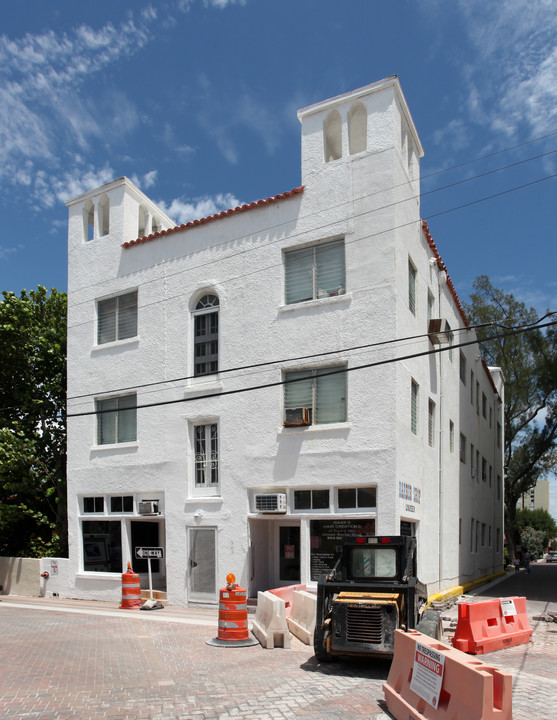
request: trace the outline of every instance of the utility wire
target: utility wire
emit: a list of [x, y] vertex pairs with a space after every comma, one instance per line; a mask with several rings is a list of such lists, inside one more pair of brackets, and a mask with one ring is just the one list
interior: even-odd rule
[[[350, 367], [345, 367], [320, 373], [320, 377], [330, 376], [404, 361], [421, 357], [438, 355], [444, 352], [472, 345], [480, 345], [495, 340], [531, 331], [531, 327], [521, 327], [484, 339], [476, 339], [431, 350], [424, 351]], [[284, 379], [279, 381], [230, 390], [224, 390], [214, 393], [165, 401], [161, 401], [133, 406], [125, 409], [130, 410], [136, 410], [194, 401], [214, 398], [282, 386], [292, 383], [300, 382], [313, 378], [312, 374], [304, 377], [293, 379]], [[67, 413], [66, 418], [80, 417], [103, 414], [109, 412], [115, 412], [115, 410], [100, 410], [99, 409], [77, 413]], [[536, 327], [540, 329], [557, 325], [557, 320]]]
[[[495, 173], [518, 166], [519, 165], [554, 154], [557, 150], [554, 150], [524, 159], [480, 174], [433, 189], [380, 207], [357, 214], [352, 214], [351, 217], [359, 217], [393, 207], [394, 207], [402, 203], [414, 200], [418, 200], [422, 197], [447, 189], [482, 178]], [[344, 203], [340, 203], [337, 207], [347, 206], [355, 202], [372, 197], [375, 195], [389, 192], [398, 188], [409, 184], [405, 182], [390, 188], [385, 188], [348, 201]], [[277, 240], [266, 243], [257, 247], [253, 247], [238, 251], [229, 255], [221, 259], [229, 259], [229, 258], [257, 250], [262, 249], [282, 240], [284, 238], [278, 238]], [[207, 265], [214, 264], [215, 260], [211, 260], [197, 265], [188, 267], [187, 270], [178, 270], [177, 272], [167, 276], [170, 277], [192, 270], [198, 269]], [[216, 249], [226, 243], [233, 243], [245, 236], [239, 236], [227, 240], [222, 243], [218, 243], [207, 247], [203, 250], [208, 251]], [[99, 282], [75, 290], [72, 292], [77, 293], [96, 285], [102, 285], [105, 281], [99, 281]], [[266, 231], [276, 230], [281, 225], [267, 226]], [[89, 302], [90, 301], [82, 301], [82, 303], [75, 303], [73, 307], [77, 307], [81, 304]], [[294, 234], [289, 236], [290, 240], [296, 238], [299, 234]], [[473, 163], [476, 160], [472, 160], [461, 164], [462, 165]], [[506, 151], [502, 150], [497, 153], [493, 153], [492, 155], [496, 155]], [[327, 226], [327, 224], [321, 228], [317, 227], [313, 228], [317, 230]], [[445, 172], [445, 170], [441, 170], [434, 174]], [[320, 211], [313, 214], [316, 215], [321, 215]], [[452, 212], [452, 210], [448, 210], [444, 212]], [[312, 217], [309, 214], [306, 219]], [[491, 157], [491, 155], [487, 155], [486, 157]], [[557, 135], [557, 132], [552, 134]], [[174, 231], [174, 228], [169, 229]], [[543, 137], [549, 137], [549, 135]], [[514, 147], [520, 147], [520, 145]]]
[[[219, 369], [218, 375], [222, 375], [249, 370], [256, 370], [276, 365], [283, 365], [321, 358], [334, 355], [350, 353], [357, 351], [389, 346], [396, 343], [401, 344], [423, 339], [429, 336], [429, 332], [416, 335], [381, 341], [305, 355], [278, 359], [227, 368]], [[175, 378], [145, 383], [98, 392], [92, 392], [67, 397], [68, 401], [108, 395], [173, 383], [199, 379], [204, 376], [188, 375]], [[497, 326], [507, 329], [515, 329], [502, 324], [490, 322], [450, 329], [453, 334]], [[557, 312], [548, 312], [544, 316], [533, 322], [518, 325], [518, 327], [531, 327], [536, 328], [546, 318], [557, 314]], [[518, 323], [519, 318], [515, 319], [509, 318], [512, 322]], [[243, 377], [254, 373], [246, 373]]]
[[[557, 177], [557, 173], [480, 198], [449, 209], [428, 215], [422, 218], [426, 220], [446, 214], [526, 188]], [[248, 252], [256, 250], [266, 250], [269, 246], [284, 241], [284, 237], [278, 237], [277, 239], [254, 248], [249, 248], [218, 259], [213, 259], [195, 266], [185, 268], [164, 276], [165, 281], [171, 278], [213, 264], [222, 260], [230, 260]], [[410, 226], [421, 220], [413, 220], [390, 228], [384, 229], [366, 236], [345, 241], [345, 245], [372, 239], [381, 235]], [[258, 268], [249, 273], [244, 273], [218, 281], [222, 285], [239, 280], [264, 271], [282, 267], [282, 263], [277, 263]], [[168, 296], [161, 300], [157, 300], [140, 306], [144, 308], [151, 307], [184, 296], [180, 295]], [[347, 218], [333, 221], [318, 227], [311, 228], [314, 232], [323, 229], [331, 230], [335, 225], [345, 222]], [[391, 207], [397, 203], [359, 213], [352, 213], [349, 219], [359, 217]], [[82, 323], [77, 323], [67, 327], [71, 329], [90, 324], [91, 320], [89, 319]], [[72, 305], [74, 309], [84, 304], [88, 304], [92, 301], [89, 299]], [[160, 282], [161, 277], [157, 277], [143, 283], [143, 286], [155, 282]], [[289, 236], [289, 240], [295, 239], [298, 235], [294, 234]], [[280, 226], [266, 228], [267, 232]], [[219, 246], [212, 246], [205, 251], [213, 249]], [[234, 238], [226, 242], [235, 243]], [[407, 199], [416, 199], [415, 196]]]

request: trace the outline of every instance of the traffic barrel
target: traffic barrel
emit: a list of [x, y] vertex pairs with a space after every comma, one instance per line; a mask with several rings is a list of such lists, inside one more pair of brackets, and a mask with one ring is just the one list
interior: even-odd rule
[[129, 561], [127, 572], [122, 574], [122, 599], [120, 609], [134, 609], [141, 608], [142, 602], [140, 585], [139, 574], [133, 572]]
[[219, 598], [218, 637], [206, 642], [209, 644], [224, 647], [244, 647], [257, 644], [257, 640], [250, 636], [248, 624], [247, 595], [246, 589], [239, 587], [235, 582], [235, 577], [231, 572], [227, 577], [227, 586], [220, 589]]

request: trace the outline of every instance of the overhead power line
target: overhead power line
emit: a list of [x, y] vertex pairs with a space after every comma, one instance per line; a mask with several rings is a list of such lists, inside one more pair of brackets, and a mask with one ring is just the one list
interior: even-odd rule
[[[447, 351], [473, 345], [481, 345], [491, 341], [531, 331], [534, 327], [524, 326], [501, 333], [485, 339], [476, 339], [436, 349], [413, 353], [398, 357], [381, 360], [350, 367], [346, 366], [342, 368], [321, 372], [319, 377], [323, 377], [372, 368], [421, 357], [438, 355]], [[193, 397], [188, 397], [142, 404], [126, 408], [126, 410], [135, 409], [136, 410], [208, 399], [215, 399], [220, 397], [282, 386], [292, 383], [301, 382], [312, 378], [312, 374], [300, 378], [283, 380], [246, 387], [227, 390], [222, 390], [217, 393], [210, 393]], [[95, 410], [76, 413], [67, 413], [67, 418], [80, 417], [103, 414], [109, 412], [115, 412], [115, 410]], [[536, 326], [539, 329], [557, 325], [557, 320]]]
[[[427, 215], [423, 219], [427, 220], [472, 206], [555, 178], [557, 173], [517, 186], [438, 212]], [[264, 244], [238, 251], [217, 259], [212, 259], [194, 266], [190, 266], [164, 276], [165, 280], [207, 266], [213, 266], [218, 262], [231, 259], [247, 253], [265, 249], [280, 242], [284, 242], [284, 236]], [[413, 220], [408, 222], [378, 231], [365, 236], [344, 241], [346, 245], [371, 239], [387, 233], [413, 225], [422, 220]], [[271, 270], [282, 267], [281, 262], [258, 268], [248, 273], [243, 273], [218, 281], [221, 285], [254, 275], [267, 270]], [[397, 202], [360, 213], [352, 213], [350, 219], [360, 217], [395, 206]], [[180, 294], [159, 299], [141, 306], [143, 308], [152, 307], [183, 296]], [[336, 220], [311, 229], [317, 231], [325, 229], [329, 230], [337, 223], [343, 222], [343, 220]], [[143, 282], [143, 286], [160, 281], [160, 276]], [[69, 326], [70, 329], [90, 324], [91, 320]], [[72, 304], [73, 309], [81, 305], [90, 303], [91, 299]], [[289, 235], [289, 240], [295, 239], [300, 233]], [[266, 227], [267, 232], [280, 226]], [[400, 201], [415, 200], [417, 196]], [[214, 249], [217, 245], [206, 248], [207, 251]], [[226, 241], [233, 243], [234, 239]]]
[[[469, 177], [392, 203], [360, 213], [353, 213], [350, 217], [359, 217], [397, 206], [403, 202], [407, 202], [448, 189], [524, 164], [556, 153], [556, 149], [534, 156]], [[262, 249], [282, 241], [282, 237], [264, 244], [237, 251], [217, 260], [213, 259], [175, 272], [166, 277], [170, 277], [213, 264], [218, 261]], [[496, 152], [453, 166], [456, 168], [512, 150], [552, 136], [557, 134], [556, 132], [539, 138]], [[358, 198], [351, 199], [345, 203], [339, 203], [337, 207], [348, 206], [354, 202], [369, 198], [379, 194], [389, 192], [403, 186], [411, 185], [412, 181], [375, 191]], [[238, 236], [205, 248], [206, 251], [214, 250], [224, 244], [240, 240], [243, 236]], [[428, 216], [430, 218], [442, 214], [446, 214], [468, 206], [462, 205]], [[104, 281], [98, 282], [73, 291], [77, 293], [96, 285], [103, 285]], [[496, 198], [499, 194], [494, 195], [471, 202], [470, 205], [476, 204], [484, 200]], [[516, 189], [523, 189], [528, 184], [500, 192], [501, 196]], [[454, 168], [447, 168], [420, 178], [430, 177]], [[267, 232], [278, 228], [281, 224], [266, 227]], [[328, 223], [320, 227], [316, 226], [312, 229], [317, 230], [326, 228]], [[72, 307], [77, 307], [81, 304], [89, 302], [89, 300], [76, 303]], [[290, 240], [295, 238], [300, 234], [296, 233], [289, 236]], [[542, 181], [555, 176], [550, 176], [539, 181]], [[398, 225], [391, 230], [399, 229]], [[320, 215], [321, 211], [313, 214]], [[147, 282], [154, 282], [154, 279]], [[306, 218], [311, 217], [309, 214]]]
[[[223, 375], [233, 373], [238, 373], [249, 370], [258, 370], [275, 365], [285, 365], [289, 363], [296, 363], [308, 360], [314, 361], [321, 358], [363, 350], [370, 350], [374, 348], [385, 347], [394, 344], [400, 344], [428, 338], [429, 333], [422, 333], [417, 335], [380, 341], [316, 353], [286, 358], [282, 358], [227, 368], [219, 369], [218, 374]], [[95, 392], [84, 393], [77, 395], [68, 396], [68, 401], [90, 398], [95, 398], [101, 395], [112, 395], [133, 390], [137, 390], [191, 380], [198, 380], [204, 376], [187, 375], [184, 376]], [[497, 326], [506, 329], [514, 329], [500, 323], [488, 322], [451, 329], [452, 334]], [[507, 322], [518, 324], [518, 327], [527, 327], [536, 328], [545, 318], [554, 316], [557, 312], [547, 313], [536, 321], [525, 323], [519, 323], [520, 318], [508, 318]]]

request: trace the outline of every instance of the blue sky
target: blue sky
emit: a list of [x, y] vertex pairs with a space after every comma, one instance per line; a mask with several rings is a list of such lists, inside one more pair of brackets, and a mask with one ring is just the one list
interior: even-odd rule
[[[78, 3], [73, 0], [0, 1], [0, 290], [32, 289], [39, 284], [66, 290], [66, 199], [123, 175], [130, 177], [178, 223], [291, 189], [300, 184], [300, 127], [295, 110], [397, 73], [426, 153], [422, 161], [422, 211], [461, 298], [466, 302], [475, 276], [487, 273], [494, 284], [541, 311], [557, 310], [556, 239], [557, 217], [557, 178], [541, 180], [557, 173], [557, 0], [350, 0], [344, 3], [333, 0], [177, 0]], [[494, 194], [499, 197], [452, 210]], [[557, 492], [553, 493], [553, 514], [557, 517]], [[438, 188], [464, 180], [469, 181], [445, 190]], [[480, 179], [475, 176], [505, 167]]]

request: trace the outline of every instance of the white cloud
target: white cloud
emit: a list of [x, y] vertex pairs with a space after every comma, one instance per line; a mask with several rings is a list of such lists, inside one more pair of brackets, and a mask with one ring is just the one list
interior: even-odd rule
[[[105, 96], [105, 107], [95, 108], [88, 99], [80, 99], [80, 88], [96, 73], [115, 61], [139, 51], [148, 39], [147, 24], [139, 26], [129, 19], [116, 27], [110, 23], [97, 30], [82, 25], [71, 32], [56, 34], [52, 30], [36, 35], [27, 34], [17, 40], [0, 35], [0, 126], [0, 182], [33, 187], [33, 200], [49, 208], [68, 185], [70, 196], [76, 187], [75, 180], [69, 183], [67, 174], [59, 176], [60, 168], [73, 163], [76, 149], [86, 154], [92, 139], [107, 139], [107, 132], [114, 138], [131, 131], [139, 121], [135, 107], [122, 92], [113, 92]], [[107, 172], [90, 170], [92, 176], [106, 177]], [[83, 179], [77, 185], [89, 189], [89, 180]], [[107, 117], [115, 117], [114, 122], [106, 122]]]
[[178, 224], [182, 224], [192, 220], [204, 218], [223, 211], [234, 208], [242, 204], [232, 193], [224, 193], [211, 197], [207, 196], [186, 200], [179, 198], [174, 199], [168, 206], [163, 202], [157, 202], [158, 206], [171, 218]]
[[141, 179], [137, 175], [133, 175], [131, 179], [137, 186], [145, 190], [151, 188], [156, 182], [158, 174], [158, 170], [152, 170], [144, 175]]

